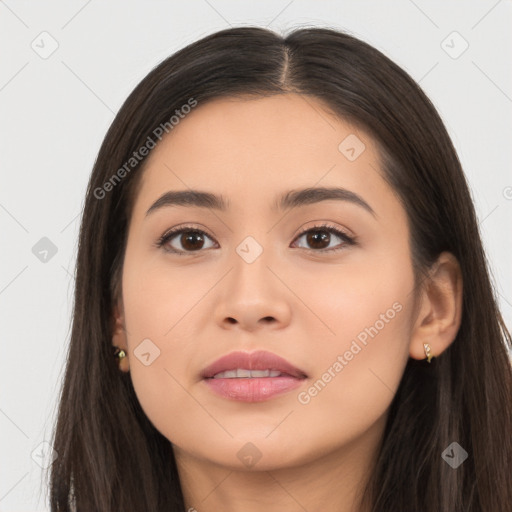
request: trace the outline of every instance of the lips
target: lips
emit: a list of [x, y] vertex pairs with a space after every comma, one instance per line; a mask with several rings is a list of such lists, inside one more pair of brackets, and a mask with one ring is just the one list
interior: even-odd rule
[[292, 391], [303, 385], [307, 376], [305, 372], [275, 354], [263, 350], [251, 353], [243, 352], [234, 352], [217, 360], [201, 372], [202, 381], [210, 391], [225, 399], [243, 402], [263, 402]]
[[306, 373], [279, 356], [270, 352], [264, 351], [259, 351], [251, 353], [243, 352], [233, 352], [217, 360], [201, 372], [202, 379], [221, 378], [275, 378], [286, 376], [302, 379], [307, 377]]

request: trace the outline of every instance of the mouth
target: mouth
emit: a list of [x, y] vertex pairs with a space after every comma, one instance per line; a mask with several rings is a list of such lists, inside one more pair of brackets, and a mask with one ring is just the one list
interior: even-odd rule
[[300, 386], [307, 377], [306, 373], [281, 357], [267, 351], [258, 351], [253, 353], [241, 352], [233, 352], [219, 359], [202, 371], [201, 376], [208, 388], [216, 394], [228, 399], [249, 402], [260, 402], [290, 391]]

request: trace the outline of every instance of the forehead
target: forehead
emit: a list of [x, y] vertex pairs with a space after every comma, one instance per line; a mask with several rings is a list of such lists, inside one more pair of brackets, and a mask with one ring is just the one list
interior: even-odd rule
[[221, 98], [199, 105], [176, 125], [152, 154], [152, 158], [164, 151], [179, 149], [195, 153], [199, 147], [207, 153], [202, 156], [212, 155], [235, 159], [243, 159], [245, 155], [259, 153], [264, 158], [273, 154], [278, 156], [284, 153], [291, 159], [294, 154], [308, 152], [315, 156], [329, 152], [326, 156], [339, 154], [338, 144], [349, 135], [357, 136], [368, 145], [372, 145], [370, 137], [347, 122], [334, 115], [322, 101], [316, 98], [291, 93], [255, 98]]
[[226, 197], [236, 196], [239, 203], [253, 201], [258, 197], [271, 204], [278, 191], [317, 186], [342, 186], [361, 194], [386, 185], [379, 174], [378, 152], [369, 135], [331, 113], [326, 105], [318, 99], [295, 94], [282, 94], [268, 97], [248, 98], [227, 98], [217, 99], [198, 106], [182, 118], [151, 152], [146, 163], [137, 202], [146, 204], [166, 190], [190, 188], [213, 191]]

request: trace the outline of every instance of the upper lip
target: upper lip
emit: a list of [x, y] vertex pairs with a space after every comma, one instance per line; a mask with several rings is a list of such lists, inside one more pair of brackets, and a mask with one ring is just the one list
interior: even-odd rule
[[201, 378], [210, 378], [221, 372], [237, 369], [258, 370], [276, 370], [297, 378], [304, 378], [308, 376], [303, 371], [281, 357], [273, 353], [266, 351], [257, 351], [252, 353], [237, 351], [228, 354], [220, 358], [204, 369], [201, 373]]

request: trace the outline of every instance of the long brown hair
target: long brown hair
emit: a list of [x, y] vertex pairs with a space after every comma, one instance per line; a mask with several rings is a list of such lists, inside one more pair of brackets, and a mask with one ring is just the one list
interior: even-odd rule
[[[53, 444], [59, 456], [51, 467], [50, 490], [51, 511], [184, 511], [184, 503], [171, 443], [155, 429], [141, 409], [128, 374], [120, 372], [111, 353], [113, 306], [119, 295], [121, 272], [131, 211], [146, 159], [132, 168], [125, 166], [134, 152], [154, 136], [155, 128], [169, 121], [174, 112], [193, 99], [200, 105], [215, 98], [253, 95], [264, 96], [294, 92], [322, 100], [334, 114], [369, 133], [378, 145], [382, 174], [399, 197], [408, 215], [413, 263], [418, 280], [442, 251], [449, 251], [459, 260], [464, 284], [462, 323], [454, 343], [429, 365], [410, 358], [390, 410], [381, 448], [362, 501], [371, 511], [474, 512], [500, 512], [511, 510], [512, 424], [512, 373], [507, 351], [512, 341], [500, 314], [490, 280], [472, 200], [456, 151], [436, 109], [411, 77], [378, 50], [351, 35], [329, 29], [311, 28], [296, 30], [284, 37], [263, 28], [245, 27], [219, 31], [183, 48], [153, 69], [132, 92], [119, 111], [103, 141], [89, 181], [79, 238], [72, 330]], [[440, 456], [453, 441], [461, 444], [469, 457], [454, 470]], [[124, 164], [123, 178], [113, 182], [112, 177]]]

